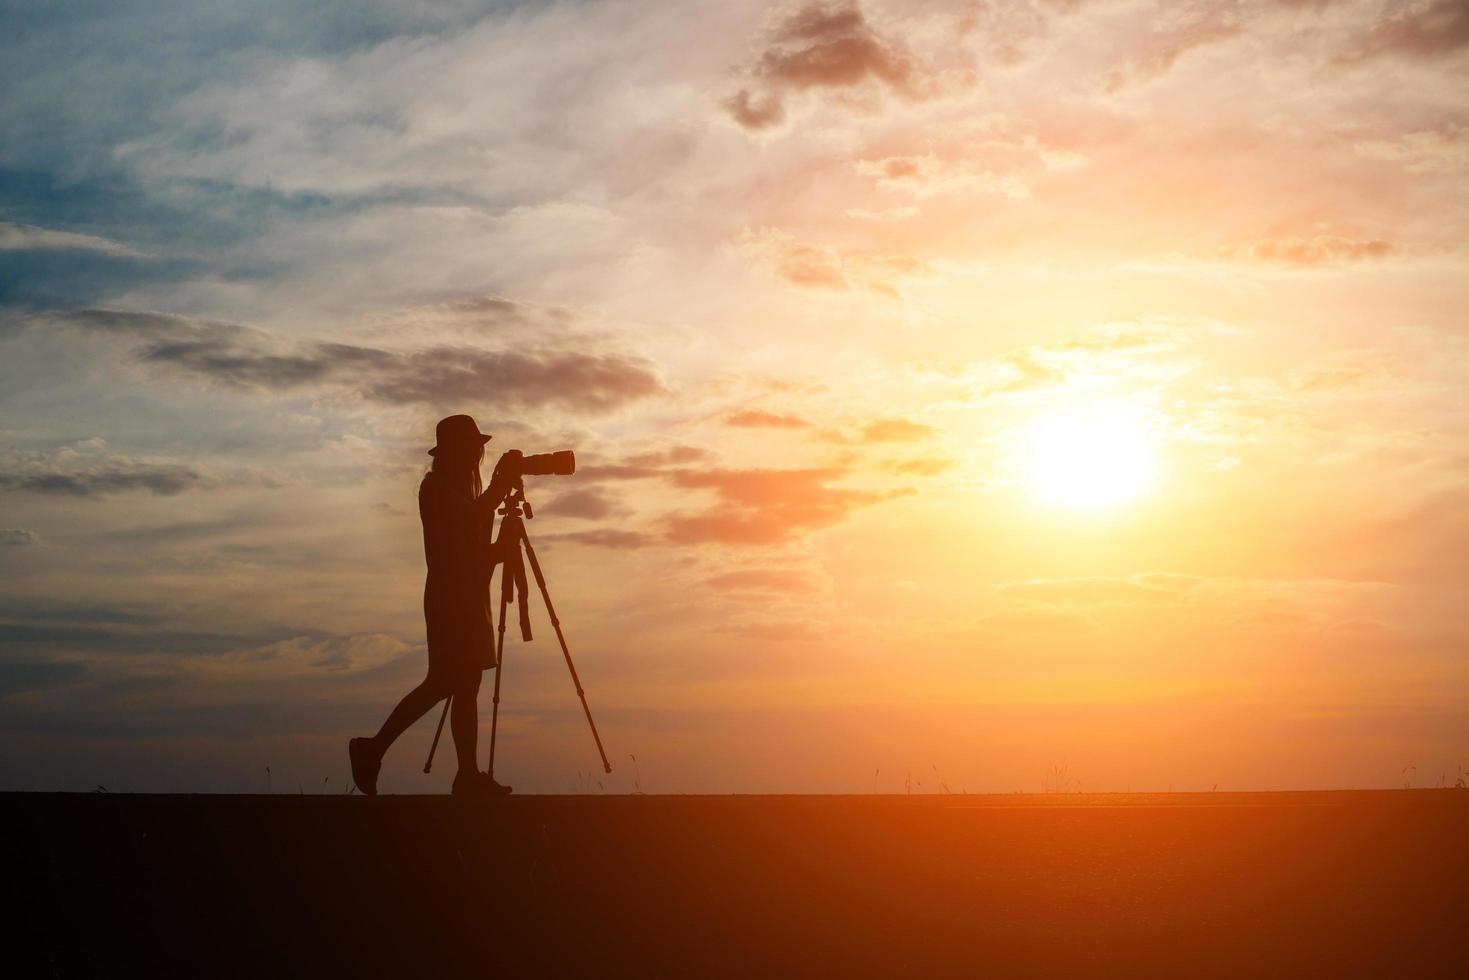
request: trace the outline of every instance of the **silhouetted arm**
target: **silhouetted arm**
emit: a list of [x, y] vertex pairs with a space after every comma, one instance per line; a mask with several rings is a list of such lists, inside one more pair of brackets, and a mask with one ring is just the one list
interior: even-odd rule
[[484, 556], [484, 567], [487, 574], [493, 572], [494, 567], [503, 560], [501, 547], [494, 540], [495, 520], [499, 506], [512, 490], [511, 481], [503, 477], [498, 464], [489, 485], [475, 502], [477, 529], [476, 546], [479, 554]]
[[513, 481], [504, 474], [501, 463], [509, 453], [502, 455], [493, 472], [489, 484], [476, 501], [476, 506], [483, 524], [487, 526], [493, 525], [498, 507], [513, 489]]

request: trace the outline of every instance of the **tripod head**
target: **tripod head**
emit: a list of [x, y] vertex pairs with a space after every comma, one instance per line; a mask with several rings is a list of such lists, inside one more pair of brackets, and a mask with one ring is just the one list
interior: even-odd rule
[[510, 492], [504, 500], [498, 513], [503, 517], [533, 519], [534, 513], [529, 501], [525, 498], [523, 482], [517, 479]]

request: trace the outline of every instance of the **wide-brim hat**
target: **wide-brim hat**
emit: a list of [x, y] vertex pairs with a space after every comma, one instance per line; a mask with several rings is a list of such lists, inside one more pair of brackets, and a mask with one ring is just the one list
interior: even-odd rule
[[480, 447], [492, 439], [491, 435], [480, 432], [474, 419], [470, 415], [460, 414], [446, 417], [438, 422], [436, 428], [436, 445], [427, 452], [431, 455], [436, 455], [442, 448], [467, 447]]

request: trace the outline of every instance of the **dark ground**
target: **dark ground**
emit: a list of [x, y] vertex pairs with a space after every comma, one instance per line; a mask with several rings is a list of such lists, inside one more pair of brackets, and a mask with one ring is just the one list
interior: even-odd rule
[[0, 795], [5, 865], [17, 934], [8, 947], [9, 975], [228, 975], [733, 976], [1338, 977], [1469, 976], [1469, 790], [1338, 793], [888, 797], [514, 797], [491, 804], [465, 804], [446, 797]]

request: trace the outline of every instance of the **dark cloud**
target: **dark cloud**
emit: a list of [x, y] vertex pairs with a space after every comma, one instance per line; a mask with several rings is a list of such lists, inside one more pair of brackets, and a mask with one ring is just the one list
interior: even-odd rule
[[[934, 68], [915, 59], [899, 40], [880, 36], [871, 26], [854, 0], [806, 3], [778, 24], [763, 40], [760, 51], [744, 71], [750, 82], [722, 104], [733, 120], [747, 129], [758, 130], [778, 125], [786, 119], [785, 100], [790, 94], [815, 89], [850, 89], [871, 81], [908, 100], [931, 98], [941, 87], [941, 74]], [[962, 79], [971, 83], [973, 74], [965, 71]]]
[[576, 476], [584, 482], [615, 480], [630, 480], [654, 478], [661, 475], [664, 471], [663, 466], [626, 463], [607, 463], [579, 466]]
[[1469, 48], [1469, 4], [1462, 0], [1428, 0], [1404, 5], [1380, 18], [1374, 26], [1334, 59], [1339, 64], [1352, 64], [1376, 57], [1385, 56], [1427, 60], [1449, 56]]
[[365, 396], [399, 405], [413, 402], [441, 404], [494, 400], [527, 407], [556, 406], [587, 412], [608, 411], [627, 403], [667, 392], [649, 360], [621, 355], [555, 351], [491, 351], [464, 347], [430, 349], [395, 357], [379, 372], [378, 379], [365, 385]]
[[53, 689], [77, 683], [83, 679], [85, 671], [81, 663], [67, 661], [0, 661], [0, 698], [21, 694]]
[[595, 489], [581, 488], [560, 493], [542, 507], [536, 508], [558, 516], [592, 519], [606, 518], [616, 513], [619, 509], [611, 498]]
[[44, 250], [0, 250], [0, 304], [31, 308], [65, 307], [100, 301], [109, 295], [153, 281], [183, 279], [201, 274], [200, 263], [191, 259], [167, 259], [86, 249], [48, 249]]
[[139, 491], [168, 496], [209, 485], [212, 481], [195, 468], [183, 464], [137, 460], [114, 454], [88, 455], [63, 452], [49, 455], [11, 455], [0, 458], [0, 491], [18, 491], [52, 495], [88, 498], [99, 498], [110, 494]]
[[737, 123], [747, 129], [757, 130], [776, 126], [782, 123], [786, 117], [784, 107], [779, 97], [769, 95], [762, 97], [752, 95], [748, 90], [742, 89], [723, 102], [723, 106]]
[[442, 346], [410, 350], [393, 350], [334, 343], [290, 340], [248, 327], [151, 312], [86, 310], [33, 316], [32, 321], [142, 341], [131, 353], [138, 360], [238, 388], [279, 391], [326, 387], [350, 391], [366, 399], [387, 404], [462, 405], [491, 401], [515, 407], [557, 407], [586, 412], [606, 411], [667, 391], [651, 362], [636, 356], [551, 349], [488, 349], [470, 346]]
[[638, 549], [652, 546], [658, 543], [658, 537], [644, 532], [615, 529], [597, 529], [577, 532], [560, 532], [537, 537], [538, 542], [558, 543], [563, 542], [592, 547], [599, 547], [615, 549]]
[[758, 409], [748, 409], [732, 413], [724, 419], [724, 424], [731, 427], [754, 428], [801, 429], [810, 427], [813, 423], [799, 416], [774, 413]]
[[706, 449], [685, 445], [676, 445], [666, 450], [634, 454], [619, 459], [582, 465], [575, 476], [581, 482], [646, 479], [662, 476], [674, 468], [708, 460], [713, 455]]
[[689, 489], [712, 489], [719, 501], [713, 508], [698, 514], [672, 514], [665, 519], [667, 540], [681, 545], [715, 542], [737, 544], [770, 544], [783, 542], [801, 533], [822, 529], [843, 521], [854, 510], [912, 492], [908, 487], [885, 492], [834, 487], [828, 484], [847, 475], [845, 470], [831, 468], [780, 470], [685, 470], [668, 474], [673, 484]]
[[229, 652], [255, 649], [284, 639], [291, 635], [288, 631], [267, 631], [240, 633], [139, 628], [123, 624], [81, 625], [46, 620], [12, 619], [0, 623], [0, 646], [13, 650], [35, 650], [45, 652], [185, 655]]
[[40, 539], [34, 532], [24, 529], [0, 528], [0, 547], [13, 547], [33, 545], [39, 543]]
[[357, 359], [361, 350], [337, 345], [319, 345], [316, 352], [303, 356], [284, 356], [252, 351], [232, 339], [207, 339], [186, 341], [158, 341], [136, 352], [141, 361], [173, 366], [241, 387], [286, 389], [319, 381]]
[[164, 618], [157, 610], [119, 606], [115, 604], [90, 602], [67, 602], [37, 598], [0, 598], [0, 621], [22, 621], [31, 623], [102, 624], [140, 626], [159, 623]]

